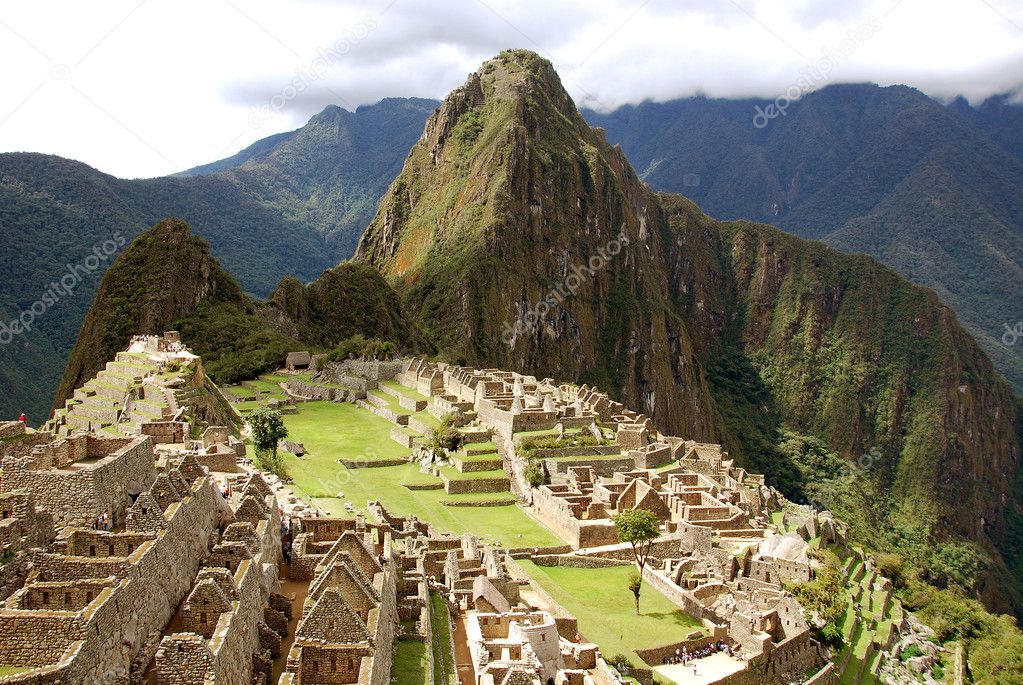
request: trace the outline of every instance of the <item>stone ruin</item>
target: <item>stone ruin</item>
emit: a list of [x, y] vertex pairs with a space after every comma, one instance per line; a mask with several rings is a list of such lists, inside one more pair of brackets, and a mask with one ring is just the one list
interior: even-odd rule
[[[217, 577], [222, 592], [230, 593], [236, 604], [219, 618], [218, 647], [207, 667], [232, 673], [217, 682], [249, 682], [260, 653], [256, 626], [276, 584], [276, 563], [272, 563], [279, 554], [277, 508], [262, 502], [260, 516], [243, 517], [226, 503], [212, 478], [185, 463], [169, 464], [157, 473], [148, 438], [142, 438], [128, 450], [114, 451], [108, 459], [129, 461], [148, 448], [151, 482], [114, 521], [111, 530], [98, 530], [71, 522], [47, 545], [40, 545], [33, 557], [33, 567], [22, 588], [8, 596], [0, 613], [0, 663], [25, 669], [7, 682], [30, 683], [69, 682], [128, 682], [155, 660], [159, 673], [161, 647], [175, 636], [163, 634], [181, 601], [185, 600], [185, 626], [202, 630], [203, 622], [189, 619], [190, 600], [209, 577]], [[209, 672], [196, 663], [190, 668], [179, 667], [157, 679], [159, 683], [203, 683]], [[237, 560], [229, 576], [203, 570], [212, 565], [226, 570], [233, 565], [222, 561], [225, 556]]]
[[[97, 375], [75, 390], [62, 408], [58, 409], [44, 427], [46, 431], [63, 437], [80, 432], [101, 432], [114, 436], [137, 436], [147, 431], [157, 443], [177, 440], [189, 434], [187, 424], [183, 432], [171, 428], [171, 424], [205, 414], [205, 410], [196, 410], [203, 396], [220, 392], [205, 375], [201, 358], [191, 353], [181, 342], [177, 332], [169, 331], [160, 336], [154, 335], [134, 336], [127, 350], [120, 352]], [[235, 422], [241, 421], [231, 410], [226, 417]]]

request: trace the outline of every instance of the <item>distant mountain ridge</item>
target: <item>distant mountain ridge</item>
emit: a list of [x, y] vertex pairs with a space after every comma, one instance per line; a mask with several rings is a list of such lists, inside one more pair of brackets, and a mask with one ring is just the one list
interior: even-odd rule
[[[701, 98], [625, 107], [608, 114], [583, 111], [590, 124], [604, 127], [611, 142], [619, 142], [642, 178], [655, 189], [684, 193], [715, 217], [766, 220], [803, 236], [819, 238], [843, 250], [868, 252], [913, 280], [933, 287], [953, 308], [1018, 392], [1023, 388], [1023, 344], [1002, 345], [1003, 328], [1023, 320], [1016, 295], [1020, 281], [1019, 194], [1023, 153], [1023, 108], [1000, 96], [973, 108], [961, 100], [944, 107], [909, 87], [831, 86], [810, 94], [760, 131], [751, 124], [759, 100], [726, 101]], [[352, 112], [329, 106], [304, 127], [260, 140], [234, 156], [163, 178], [124, 182], [69, 159], [33, 154], [0, 154], [0, 234], [9, 248], [0, 259], [6, 277], [0, 285], [0, 311], [9, 323], [38, 298], [41, 285], [118, 229], [129, 238], [168, 215], [188, 219], [246, 291], [262, 297], [287, 273], [305, 282], [353, 253], [359, 236], [438, 101], [390, 98]], [[0, 416], [27, 411], [34, 421], [41, 421], [102, 270], [40, 319], [37, 329], [0, 349]], [[869, 188], [860, 188], [865, 177], [878, 178]], [[44, 391], [24, 387], [31, 377]]]
[[1023, 321], [1023, 110], [1001, 95], [975, 108], [960, 99], [947, 107], [908, 86], [831, 85], [792, 103], [786, 113], [757, 128], [753, 117], [769, 100], [716, 100], [700, 97], [623, 107], [610, 113], [583, 112], [592, 125], [603, 127], [610, 142], [620, 144], [643, 178], [653, 189], [686, 194], [715, 218], [766, 221], [804, 237], [819, 239], [844, 251], [869, 253], [915, 282], [930, 286], [951, 307], [1018, 392], [1023, 392], [1023, 345], [1007, 346], [1001, 340], [1005, 325]]
[[[329, 106], [302, 128], [265, 139], [230, 158], [171, 177], [140, 180], [119, 180], [81, 163], [59, 157], [30, 153], [0, 154], [0, 236], [6, 248], [0, 254], [0, 313], [8, 324], [39, 299], [49, 283], [118, 231], [129, 240], [164, 217], [188, 219], [209, 243], [214, 254], [248, 292], [264, 297], [285, 274], [306, 283], [354, 252], [354, 244], [436, 103], [418, 99], [389, 99], [352, 113]], [[64, 366], [108, 262], [81, 282], [72, 296], [62, 298], [35, 320], [33, 330], [0, 346], [0, 416], [13, 417], [24, 411], [35, 424], [46, 419]]]

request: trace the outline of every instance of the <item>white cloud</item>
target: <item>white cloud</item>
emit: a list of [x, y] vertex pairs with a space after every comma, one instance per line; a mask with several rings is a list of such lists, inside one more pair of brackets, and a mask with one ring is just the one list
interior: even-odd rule
[[860, 81], [909, 84], [941, 99], [963, 94], [975, 101], [993, 93], [1018, 89], [1023, 82], [1023, 3], [1018, 0], [965, 0], [955, 3], [920, 0], [798, 0], [791, 2], [760, 0], [654, 0], [624, 4], [610, 0], [437, 0], [430, 2], [407, 0], [273, 2], [269, 0], [115, 0], [102, 3], [8, 3], [0, 12], [0, 54], [7, 78], [0, 94], [0, 151], [41, 151], [78, 159], [120, 176], [157, 176], [223, 157], [267, 135], [298, 126], [328, 103], [350, 108], [389, 96], [443, 97], [484, 60], [507, 47], [528, 47], [552, 59], [577, 102], [602, 109], [645, 99], [661, 100], [701, 93], [716, 97], [775, 96], [785, 91], [825, 50], [837, 49], [847, 34], [875, 17], [882, 27], [830, 72], [827, 82]]

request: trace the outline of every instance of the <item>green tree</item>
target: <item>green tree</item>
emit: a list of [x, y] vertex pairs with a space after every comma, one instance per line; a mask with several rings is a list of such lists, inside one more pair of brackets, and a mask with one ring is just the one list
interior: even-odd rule
[[286, 470], [277, 450], [280, 441], [289, 435], [280, 411], [266, 407], [260, 407], [249, 413], [248, 422], [252, 430], [252, 436], [256, 452], [257, 462], [260, 467], [275, 474], [282, 478], [286, 477]]
[[634, 509], [621, 512], [612, 518], [620, 541], [630, 543], [638, 570], [638, 580], [634, 588], [631, 579], [629, 586], [635, 597], [636, 613], [640, 614], [640, 596], [643, 571], [647, 562], [652, 543], [659, 535], [659, 523], [655, 514], [649, 510], [641, 509]]
[[629, 575], [628, 582], [628, 589], [633, 593], [635, 600], [636, 612], [639, 613], [640, 594], [642, 585], [642, 578], [640, 574], [634, 571]]

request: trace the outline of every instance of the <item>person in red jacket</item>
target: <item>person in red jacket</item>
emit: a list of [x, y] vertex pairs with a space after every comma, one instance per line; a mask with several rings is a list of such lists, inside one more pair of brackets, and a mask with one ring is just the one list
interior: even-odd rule
[[27, 419], [24, 413], [22, 413], [19, 417], [18, 421], [22, 423], [26, 423]]

